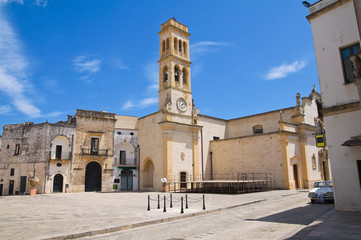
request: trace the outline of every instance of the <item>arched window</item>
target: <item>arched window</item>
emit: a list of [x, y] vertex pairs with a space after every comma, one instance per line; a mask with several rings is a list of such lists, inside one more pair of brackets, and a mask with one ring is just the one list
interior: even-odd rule
[[166, 49], [169, 50], [169, 38], [167, 38], [166, 41]]
[[263, 132], [263, 126], [261, 125], [257, 125], [253, 127], [253, 133], [256, 134], [262, 134]]
[[188, 73], [186, 68], [183, 68], [182, 75], [182, 83], [185, 85], [189, 84], [188, 83]]
[[186, 57], [187, 51], [187, 46], [186, 42], [183, 42], [183, 52]]
[[168, 81], [168, 68], [166, 65], [163, 70], [163, 81], [166, 82]]
[[179, 40], [178, 48], [179, 52], [182, 52], [182, 42], [183, 41]]
[[179, 78], [180, 72], [177, 66], [175, 66], [174, 71], [174, 77], [176, 82], [179, 82]]
[[162, 45], [162, 50], [164, 53], [165, 49], [165, 40], [163, 40]]

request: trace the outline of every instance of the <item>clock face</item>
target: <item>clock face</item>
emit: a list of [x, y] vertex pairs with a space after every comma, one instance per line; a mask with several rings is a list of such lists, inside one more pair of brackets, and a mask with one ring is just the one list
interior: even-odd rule
[[186, 111], [187, 107], [187, 101], [186, 103], [185, 99], [181, 98], [178, 98], [177, 102], [177, 106], [179, 110], [184, 111]]

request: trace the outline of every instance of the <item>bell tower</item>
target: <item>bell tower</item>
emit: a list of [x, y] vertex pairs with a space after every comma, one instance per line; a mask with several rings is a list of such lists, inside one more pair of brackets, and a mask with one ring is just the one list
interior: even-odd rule
[[189, 50], [189, 38], [188, 27], [178, 22], [173, 17], [161, 25], [161, 30], [159, 33], [160, 37], [159, 68], [159, 110], [170, 113], [183, 115], [187, 116], [191, 116], [193, 107], [192, 102], [190, 71]]

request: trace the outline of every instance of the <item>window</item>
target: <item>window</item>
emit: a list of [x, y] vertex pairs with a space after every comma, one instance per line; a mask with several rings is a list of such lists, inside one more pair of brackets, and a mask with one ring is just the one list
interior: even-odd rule
[[179, 49], [178, 49], [181, 53], [182, 51], [182, 42], [183, 41], [179, 40]]
[[16, 169], [12, 168], [10, 170], [10, 176], [14, 176], [15, 170]]
[[177, 67], [174, 68], [174, 73], [175, 81], [179, 82], [179, 71]]
[[20, 151], [20, 144], [16, 144], [15, 149], [15, 153], [13, 154], [18, 155], [19, 155]]
[[119, 159], [120, 165], [126, 165], [126, 151], [121, 150], [120, 153], [120, 158]]
[[219, 140], [220, 138], [221, 137], [213, 136], [213, 140]]
[[98, 155], [99, 147], [99, 139], [97, 138], [91, 138], [91, 155]]
[[163, 76], [164, 82], [167, 82], [168, 80], [168, 68], [166, 67], [164, 67], [163, 72]]
[[169, 38], [167, 38], [166, 43], [166, 49], [169, 50]]
[[56, 159], [61, 159], [62, 155], [62, 146], [60, 145], [56, 145]]
[[253, 127], [253, 133], [256, 134], [262, 134], [263, 132], [263, 126], [261, 125], [257, 125]]
[[345, 79], [345, 83], [350, 83], [354, 81], [353, 70], [354, 70], [353, 67], [352, 60], [351, 62], [350, 57], [360, 53], [360, 45], [358, 42], [357, 44], [341, 49], [341, 54], [343, 67], [344, 71]]
[[162, 45], [162, 50], [164, 53], [165, 49], [165, 43], [166, 45], [165, 40], [163, 40]]

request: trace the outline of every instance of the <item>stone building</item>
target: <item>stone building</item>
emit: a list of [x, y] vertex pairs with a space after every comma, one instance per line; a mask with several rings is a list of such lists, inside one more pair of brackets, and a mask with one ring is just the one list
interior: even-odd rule
[[111, 191], [113, 188], [113, 166], [114, 132], [116, 119], [114, 113], [83, 110], [78, 109], [75, 116], [76, 120], [76, 128], [74, 148], [73, 164], [72, 166], [73, 174], [71, 184], [71, 192], [96, 191]]
[[360, 105], [361, 97], [361, 66], [360, 62], [361, 54], [360, 46], [361, 34], [361, 2], [358, 0], [321, 0], [309, 6], [309, 15], [306, 17], [311, 24], [322, 99], [322, 111], [327, 132], [327, 140], [334, 184], [335, 200], [335, 206], [337, 210], [357, 211], [361, 211], [361, 123], [361, 109]]
[[114, 153], [113, 176], [113, 190], [118, 191], [131, 191], [138, 191], [139, 161], [139, 153], [138, 136], [138, 132], [136, 128], [138, 117], [123, 116], [115, 115], [116, 121], [114, 135]]
[[36, 188], [38, 193], [64, 192], [68, 191], [67, 187], [71, 180], [72, 150], [75, 132], [75, 121], [69, 116], [66, 122], [60, 122], [53, 124], [46, 122], [47, 123], [36, 124], [29, 122], [4, 126], [1, 145], [0, 158], [0, 187], [2, 195], [22, 194], [29, 191], [29, 185], [27, 182], [28, 177], [34, 175], [38, 177], [40, 181]]
[[[314, 181], [331, 178], [328, 168], [327, 148], [317, 149], [314, 134], [320, 131], [319, 126], [323, 122], [318, 113], [320, 96], [314, 88], [308, 97], [301, 98], [297, 93], [295, 106], [280, 110], [228, 120], [200, 114], [193, 101], [191, 87], [191, 66], [189, 48], [189, 28], [172, 18], [161, 25], [159, 60], [159, 110], [141, 118], [117, 115], [113, 113], [84, 110], [78, 110], [68, 125], [69, 133], [55, 135], [37, 149], [27, 148], [28, 154], [42, 160], [36, 167], [36, 174], [42, 176], [43, 192], [65, 192], [100, 191], [160, 191], [165, 184], [160, 179], [167, 180], [170, 190], [197, 187], [207, 181], [238, 180], [241, 174], [256, 173], [268, 173], [273, 182], [273, 187], [285, 189], [308, 188]], [[24, 135], [8, 135], [8, 129], [13, 125], [5, 125], [2, 143], [1, 163], [8, 163], [0, 166], [4, 171], [0, 172], [1, 179], [9, 180], [8, 174], [17, 158], [6, 154], [6, 146], [11, 142], [12, 151], [16, 150], [16, 140]], [[33, 134], [42, 143], [46, 132], [39, 131]], [[63, 154], [59, 155], [60, 149], [71, 153], [68, 161], [59, 161], [69, 155]], [[45, 158], [48, 151], [52, 152], [49, 159]], [[30, 167], [33, 160], [29, 159], [27, 163]], [[24, 172], [30, 171], [24, 167]]]

